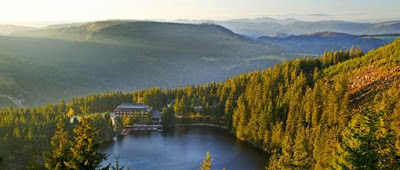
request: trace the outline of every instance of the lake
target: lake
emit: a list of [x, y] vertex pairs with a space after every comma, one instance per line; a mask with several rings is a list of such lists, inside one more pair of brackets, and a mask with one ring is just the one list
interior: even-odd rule
[[187, 126], [185, 127], [179, 127], [172, 131], [159, 132], [155, 131], [139, 132], [141, 131], [132, 132], [127, 136], [121, 137], [106, 145], [101, 148], [101, 152], [109, 154], [109, 156], [105, 163], [106, 164], [115, 162], [114, 155], [120, 155], [120, 164], [132, 170], [198, 170], [207, 151], [209, 151], [213, 160], [212, 165], [212, 169], [220, 169], [225, 168], [228, 170], [253, 170], [264, 169], [266, 161], [266, 153], [253, 147], [249, 144], [236, 140], [233, 135], [223, 129], [214, 127], [194, 126]]

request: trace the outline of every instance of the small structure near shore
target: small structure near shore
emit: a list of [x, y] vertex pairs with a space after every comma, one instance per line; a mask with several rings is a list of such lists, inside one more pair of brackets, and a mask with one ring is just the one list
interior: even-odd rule
[[149, 106], [144, 104], [124, 103], [122, 104], [117, 106], [117, 108], [113, 110], [115, 111], [110, 113], [110, 116], [113, 122], [113, 124], [115, 124], [116, 118], [121, 117], [130, 118], [134, 120], [130, 126], [131, 127], [137, 125], [161, 125], [162, 118], [162, 114], [158, 111], [154, 110], [153, 108]]
[[162, 129], [162, 125], [139, 125], [135, 124], [137, 125], [133, 125], [127, 128], [125, 128], [119, 133], [124, 136], [128, 135], [131, 131], [161, 131], [159, 132], [163, 131]]

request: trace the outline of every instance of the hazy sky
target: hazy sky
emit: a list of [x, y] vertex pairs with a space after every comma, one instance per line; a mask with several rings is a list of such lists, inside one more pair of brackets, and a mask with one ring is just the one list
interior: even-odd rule
[[383, 18], [400, 18], [400, 0], [0, 0], [0, 22], [8, 22], [15, 21], [19, 22], [36, 21], [51, 21], [55, 22], [74, 21], [85, 21], [115, 19], [163, 19], [167, 20], [182, 19], [213, 19], [218, 20], [238, 18], [252, 18], [268, 16], [281, 18], [288, 17], [293, 17], [306, 20], [308, 19], [327, 20], [332, 19], [355, 20], [359, 20]]

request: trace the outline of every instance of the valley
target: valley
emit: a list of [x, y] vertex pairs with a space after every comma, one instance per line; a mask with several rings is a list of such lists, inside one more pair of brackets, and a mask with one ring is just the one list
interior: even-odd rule
[[84, 169], [194, 169], [209, 170], [213, 168], [250, 169], [400, 169], [400, 36], [399, 21], [363, 22], [331, 20], [305, 21], [293, 18], [279, 19], [265, 17], [250, 19], [213, 20], [175, 20], [171, 22], [144, 20], [116, 19], [63, 23], [39, 28], [0, 24], [0, 169], [69, 169], [73, 170]]
[[136, 21], [110, 20], [104, 21], [49, 26], [41, 29], [22, 30], [17, 29], [8, 36], [0, 36], [0, 55], [2, 68], [0, 90], [0, 107], [15, 106], [37, 106], [45, 103], [71, 99], [73, 97], [87, 95], [93, 93], [113, 91], [118, 90], [122, 91], [147, 88], [155, 86], [169, 88], [191, 84], [200, 84], [212, 81], [221, 81], [238, 74], [270, 67], [280, 62], [298, 57], [321, 55], [324, 51], [343, 50], [350, 50], [351, 46], [361, 46], [365, 52], [379, 47], [392, 41], [397, 38], [398, 34], [357, 36], [348, 34], [326, 32], [295, 36], [290, 36], [285, 38], [263, 37], [256, 39], [237, 34], [228, 29], [218, 25], [210, 24], [188, 24]]

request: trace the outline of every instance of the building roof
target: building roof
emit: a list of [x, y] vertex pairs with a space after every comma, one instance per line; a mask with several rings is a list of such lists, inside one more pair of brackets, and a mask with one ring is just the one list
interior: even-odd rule
[[151, 109], [152, 108], [147, 105], [141, 104], [128, 103], [124, 103], [122, 104], [117, 106], [117, 108], [113, 111], [133, 111], [131, 110], [136, 111], [150, 111]]
[[118, 105], [117, 108], [145, 108], [149, 107], [149, 106], [142, 104], [127, 103], [125, 103]]

